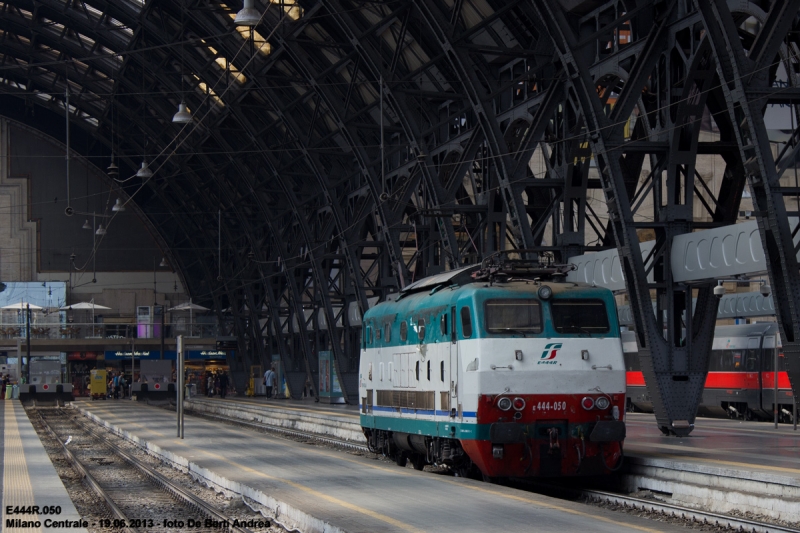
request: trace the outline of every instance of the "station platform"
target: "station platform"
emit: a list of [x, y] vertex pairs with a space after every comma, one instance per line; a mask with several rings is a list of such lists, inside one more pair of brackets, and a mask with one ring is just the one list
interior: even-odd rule
[[[10, 533], [66, 532], [86, 533], [87, 528], [74, 524], [81, 519], [19, 400], [3, 400], [0, 406], [0, 457], [4, 458], [0, 466], [0, 478], [2, 482], [0, 489], [0, 499], [2, 503], [2, 522], [0, 530]], [[8, 508], [24, 507], [26, 511], [37, 511], [31, 507], [37, 507], [39, 512], [6, 514]], [[61, 525], [52, 526], [53, 522]]]
[[[159, 408], [121, 400], [108, 402], [73, 402], [73, 406], [84, 414], [220, 489], [243, 495], [273, 510], [280, 520], [307, 533], [322, 532], [406, 532], [429, 531], [466, 533], [490, 530], [560, 533], [565, 531], [628, 532], [684, 531], [679, 526], [555, 499], [511, 488], [405, 468], [357, 453], [347, 453], [252, 431], [201, 417], [185, 416], [184, 440], [176, 438], [176, 413]], [[314, 409], [314, 406], [296, 405], [281, 402], [281, 409]], [[320, 405], [321, 410], [332, 410], [338, 415], [352, 410]], [[234, 403], [226, 399], [218, 403]]]
[[[772, 424], [761, 422], [699, 418], [691, 435], [682, 439], [661, 435], [653, 414], [627, 413], [626, 417], [625, 464], [619, 475], [611, 477], [614, 483], [606, 488], [631, 492], [649, 490], [677, 504], [692, 506], [720, 513], [743, 512], [793, 523], [800, 523], [800, 432], [783, 423], [775, 430]], [[186, 410], [251, 423], [267, 424], [290, 430], [300, 430], [364, 445], [365, 441], [359, 422], [359, 412], [356, 406], [321, 404], [313, 401], [269, 400], [262, 398], [233, 398], [227, 399], [196, 397], [186, 402]]]

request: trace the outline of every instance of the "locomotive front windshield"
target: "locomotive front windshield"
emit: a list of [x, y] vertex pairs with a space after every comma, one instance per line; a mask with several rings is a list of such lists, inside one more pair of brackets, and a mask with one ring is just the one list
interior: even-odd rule
[[608, 317], [605, 303], [601, 300], [583, 299], [560, 299], [551, 301], [551, 308], [554, 327], [557, 333], [566, 334], [580, 333], [589, 334], [595, 334], [608, 333], [610, 329]]
[[541, 303], [534, 299], [493, 299], [487, 301], [485, 305], [485, 316], [486, 330], [490, 333], [504, 333], [509, 332], [526, 333], [542, 333]]

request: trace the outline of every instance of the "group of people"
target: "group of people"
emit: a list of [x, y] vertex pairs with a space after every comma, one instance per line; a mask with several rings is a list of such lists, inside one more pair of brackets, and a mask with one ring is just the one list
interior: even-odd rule
[[[277, 398], [281, 397], [281, 391], [278, 376], [273, 365], [264, 373], [263, 380], [263, 384], [266, 388], [266, 398]], [[311, 380], [307, 378], [304, 385], [302, 396], [304, 397], [309, 397], [314, 395], [313, 386]]]
[[229, 379], [226, 373], [222, 371], [208, 371], [206, 379], [206, 395], [209, 397], [213, 397], [216, 393], [221, 398], [225, 398], [228, 392]]
[[127, 380], [122, 373], [116, 373], [112, 372], [109, 374], [108, 389], [108, 398], [119, 399], [120, 397], [124, 398], [126, 395]]

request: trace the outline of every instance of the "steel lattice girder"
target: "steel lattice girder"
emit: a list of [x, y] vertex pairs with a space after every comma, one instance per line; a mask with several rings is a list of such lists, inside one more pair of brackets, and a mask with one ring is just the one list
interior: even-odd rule
[[[304, 376], [316, 372], [316, 350], [333, 349], [340, 376], [350, 375], [360, 325], [344, 317], [353, 303], [361, 309], [412, 279], [482, 258], [498, 248], [533, 247], [565, 258], [617, 244], [626, 260], [626, 276], [648, 381], [663, 432], [688, 433], [704, 379], [716, 305], [708, 288], [674, 284], [668, 266], [671, 239], [684, 232], [734, 222], [747, 175], [767, 176], [763, 196], [751, 176], [763, 241], [779, 243], [768, 256], [774, 288], [793, 286], [796, 267], [781, 262], [781, 247], [791, 233], [775, 204], [784, 201], [777, 182], [787, 159], [773, 172], [759, 118], [767, 101], [792, 101], [793, 93], [769, 91], [776, 54], [792, 63], [797, 7], [793, 2], [741, 3], [732, 15], [723, 7], [684, 2], [570, 2], [466, 0], [448, 6], [424, 0], [371, 3], [337, 1], [299, 3], [305, 13], [295, 21], [280, 5], [259, 6], [265, 13], [257, 30], [268, 44], [251, 45], [230, 27], [236, 8], [199, 0], [148, 2], [143, 10], [135, 4], [92, 1], [70, 4], [14, 0], [2, 6], [7, 19], [0, 23], [3, 89], [30, 102], [32, 92], [64, 92], [59, 60], [83, 55], [70, 76], [76, 110], [71, 118], [109, 151], [111, 143], [131, 170], [142, 155], [173, 143], [178, 131], [168, 120], [182, 98], [203, 122], [182, 138], [180, 155], [161, 158], [159, 174], [170, 178], [148, 182], [134, 197], [167, 242], [192, 294], [233, 310], [242, 345], [264, 364], [276, 349], [294, 370], [292, 390], [297, 395]], [[698, 175], [693, 162], [698, 153], [719, 154], [727, 166], [716, 198]], [[642, 260], [624, 252], [637, 248], [641, 230], [653, 230], [658, 241], [652, 255]], [[706, 109], [721, 129], [719, 142], [701, 141], [697, 124]], [[680, 317], [695, 291], [699, 306], [683, 328]], [[793, 310], [779, 303], [782, 327], [795, 323]], [[379, 148], [381, 114], [388, 139], [383, 165]], [[63, 55], [55, 59], [34, 48], [37, 40]], [[762, 23], [757, 36], [742, 26], [749, 16]], [[39, 104], [57, 110], [63, 105], [57, 96]], [[225, 211], [221, 235], [211, 213]], [[210, 263], [226, 260], [222, 280]], [[650, 291], [658, 293], [659, 310], [651, 311]], [[384, 110], [379, 107], [379, 77], [383, 77]], [[593, 195], [602, 187], [608, 209]], [[110, 61], [108, 51], [124, 54], [121, 62]], [[226, 243], [221, 257], [215, 251], [218, 238]], [[652, 221], [642, 217], [652, 199]], [[746, 125], [737, 115], [746, 103]], [[720, 86], [718, 72], [733, 85]]]

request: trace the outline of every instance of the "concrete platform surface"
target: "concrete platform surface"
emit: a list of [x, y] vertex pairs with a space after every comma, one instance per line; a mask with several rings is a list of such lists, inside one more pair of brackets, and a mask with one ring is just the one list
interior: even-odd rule
[[[627, 435], [625, 442], [625, 454], [654, 458], [661, 458], [775, 473], [796, 477], [800, 480], [800, 430], [794, 432], [791, 425], [781, 424], [776, 431], [772, 423], [708, 418], [697, 418], [693, 432], [688, 437], [679, 438], [662, 435], [656, 425], [654, 415], [643, 413], [626, 413]], [[307, 400], [268, 400], [262, 397], [248, 398], [214, 398], [196, 397], [198, 401], [215, 405], [257, 407], [283, 413], [307, 416], [318, 414], [333, 419], [358, 423], [359, 413], [357, 406], [347, 405], [330, 405]]]
[[567, 531], [620, 532], [683, 531], [681, 527], [546, 497], [506, 487], [403, 468], [382, 461], [262, 434], [196, 417], [186, 416], [184, 441], [176, 438], [176, 414], [167, 410], [126, 401], [77, 402], [73, 405], [82, 412], [193, 472], [222, 488], [241, 493], [279, 512], [281, 519], [290, 521], [305, 532], [361, 532], [430, 531], [443, 532], [530, 531], [560, 533]]
[[[0, 471], [2, 482], [0, 489], [0, 500], [2, 500], [2, 522], [0, 530], [9, 533], [67, 532], [76, 533], [86, 533], [85, 527], [72, 527], [80, 518], [59, 477], [21, 404], [18, 400], [3, 400], [0, 406], [0, 455], [3, 459]], [[7, 507], [15, 508], [24, 507], [26, 511], [35, 506], [39, 511], [32, 514], [6, 513]], [[53, 522], [66, 522], [74, 523], [68, 527], [46, 527]], [[38, 526], [16, 522], [17, 519], [26, 522], [39, 522]]]
[[653, 414], [630, 413], [626, 414], [627, 436], [625, 443], [626, 454], [696, 463], [768, 473], [796, 478], [800, 487], [800, 430], [794, 432], [791, 425], [781, 424], [775, 430], [772, 423], [723, 419], [697, 418], [693, 432], [688, 437], [682, 438], [663, 436], [657, 428]]

